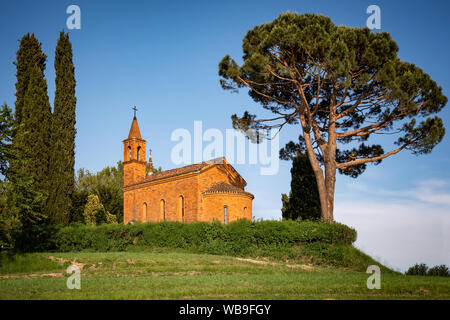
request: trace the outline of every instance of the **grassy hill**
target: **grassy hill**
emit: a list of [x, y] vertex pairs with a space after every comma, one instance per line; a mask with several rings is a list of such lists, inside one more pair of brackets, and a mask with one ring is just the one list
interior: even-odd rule
[[[184, 223], [169, 222], [128, 225], [75, 226], [59, 229], [41, 244], [45, 252], [9, 255], [4, 252], [0, 255], [0, 299], [404, 299], [450, 299], [450, 278], [407, 276], [391, 270], [352, 246], [356, 238], [356, 231], [344, 225], [305, 221], [238, 221], [225, 225], [218, 223]], [[81, 290], [69, 290], [66, 286], [66, 267], [76, 263], [81, 269]], [[366, 272], [368, 265], [378, 265], [381, 270], [381, 290], [369, 290], [365, 284], [369, 276]]]
[[[188, 253], [183, 250], [162, 249], [136, 252], [104, 252], [34, 253], [16, 256], [12, 259], [3, 257], [0, 269], [0, 299], [244, 299], [450, 299], [450, 278], [407, 276], [393, 272], [381, 273], [381, 290], [369, 290], [366, 286], [368, 274], [343, 268], [327, 267], [260, 257], [247, 258], [218, 255]], [[69, 290], [66, 286], [66, 267], [73, 263], [81, 267], [81, 290]]]

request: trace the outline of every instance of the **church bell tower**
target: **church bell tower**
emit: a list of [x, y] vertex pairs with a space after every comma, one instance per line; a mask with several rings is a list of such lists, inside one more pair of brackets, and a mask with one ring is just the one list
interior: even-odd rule
[[146, 158], [146, 142], [141, 136], [136, 116], [137, 107], [134, 107], [134, 116], [129, 133], [128, 138], [123, 140], [124, 148], [124, 186], [139, 182], [145, 178], [146, 164], [145, 160]]

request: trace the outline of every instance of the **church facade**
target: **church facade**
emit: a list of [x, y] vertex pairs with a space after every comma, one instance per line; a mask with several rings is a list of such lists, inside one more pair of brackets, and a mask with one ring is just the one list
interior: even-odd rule
[[150, 154], [148, 165], [148, 174], [146, 174], [147, 163], [146, 158], [146, 142], [141, 136], [136, 116], [134, 116], [128, 138], [123, 141], [124, 147], [124, 223], [127, 224], [132, 221], [150, 222], [167, 221], [193, 222], [198, 221], [210, 222], [215, 220], [226, 223], [240, 219], [252, 220], [252, 205], [253, 195], [245, 191], [246, 182], [234, 168], [223, 157], [174, 169], [163, 171], [159, 173], [152, 173], [152, 159]]

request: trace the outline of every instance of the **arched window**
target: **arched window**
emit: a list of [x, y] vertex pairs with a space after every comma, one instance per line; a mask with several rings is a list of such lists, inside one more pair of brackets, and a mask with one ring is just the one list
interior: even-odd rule
[[138, 147], [137, 150], [137, 160], [140, 161], [140, 153], [141, 147]]
[[148, 218], [150, 218], [148, 216], [147, 203], [144, 202], [142, 212], [142, 217], [145, 222], [148, 222]]
[[228, 222], [228, 210], [227, 206], [224, 206], [224, 224], [227, 224]]
[[183, 222], [185, 221], [185, 217], [184, 198], [185, 197], [181, 196], [179, 198], [179, 203], [178, 208], [179, 212], [178, 214], [181, 219], [182, 223]]
[[243, 212], [245, 218], [247, 214], [247, 207], [244, 207]]
[[166, 220], [165, 213], [165, 201], [162, 199], [160, 202], [160, 210], [161, 218], [164, 222]]
[[129, 162], [132, 158], [132, 150], [131, 146], [128, 146], [129, 154], [129, 160], [128, 158]]

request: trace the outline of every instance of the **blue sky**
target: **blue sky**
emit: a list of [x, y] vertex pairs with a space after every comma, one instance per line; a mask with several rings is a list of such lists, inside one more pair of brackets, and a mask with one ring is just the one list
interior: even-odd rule
[[[419, 66], [443, 87], [444, 93], [450, 98], [449, 66], [447, 57], [450, 47], [448, 39], [450, 2], [444, 1], [301, 1], [258, 1], [0, 1], [0, 101], [14, 106], [15, 58], [19, 40], [26, 32], [33, 32], [42, 43], [44, 52], [48, 55], [46, 75], [51, 104], [54, 96], [54, 51], [60, 30], [69, 31], [73, 46], [77, 85], [77, 110], [76, 167], [97, 171], [108, 165], [113, 165], [123, 157], [122, 140], [127, 136], [132, 117], [131, 107], [136, 104], [141, 132], [152, 152], [154, 164], [167, 169], [175, 167], [170, 158], [171, 150], [175, 144], [170, 138], [175, 129], [184, 128], [192, 132], [195, 120], [203, 121], [203, 129], [216, 128], [223, 132], [231, 126], [230, 115], [247, 109], [261, 114], [261, 108], [250, 99], [245, 91], [235, 94], [222, 90], [219, 84], [218, 63], [226, 53], [240, 61], [242, 54], [242, 39], [248, 30], [259, 24], [271, 21], [284, 11], [320, 13], [330, 17], [335, 23], [363, 28], [367, 20], [366, 8], [373, 3], [381, 7], [381, 30], [389, 32], [398, 43], [400, 57]], [[385, 160], [380, 166], [371, 167], [357, 180], [339, 175], [336, 190], [335, 219], [358, 229], [357, 246], [390, 266], [402, 270], [417, 262], [425, 262], [431, 265], [443, 263], [450, 265], [450, 174], [448, 168], [450, 164], [449, 138], [448, 134], [431, 155], [417, 157], [405, 152]], [[248, 183], [247, 190], [255, 195], [253, 212], [256, 218], [280, 219], [281, 194], [290, 190], [290, 163], [282, 161], [278, 175], [262, 176], [258, 165], [235, 165]], [[76, 3], [81, 9], [81, 30], [69, 30], [66, 26], [66, 7]], [[292, 127], [280, 132], [280, 144], [297, 138], [299, 127]], [[440, 113], [446, 126], [450, 125], [449, 106]]]

